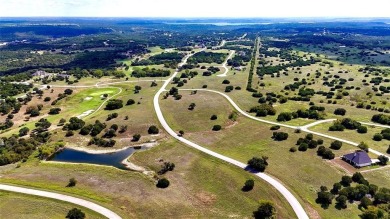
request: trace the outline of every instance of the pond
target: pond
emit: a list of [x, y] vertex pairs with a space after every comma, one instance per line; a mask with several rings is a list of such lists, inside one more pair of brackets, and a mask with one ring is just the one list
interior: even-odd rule
[[147, 147], [137, 147], [137, 149], [133, 148], [134, 147], [130, 147], [123, 150], [113, 152], [97, 154], [93, 153], [90, 153], [69, 148], [65, 148], [61, 151], [55, 154], [50, 160], [51, 161], [67, 162], [78, 163], [84, 163], [111, 166], [124, 170], [128, 170], [124, 164], [122, 164], [122, 161], [129, 157], [133, 153], [138, 150], [145, 150]]

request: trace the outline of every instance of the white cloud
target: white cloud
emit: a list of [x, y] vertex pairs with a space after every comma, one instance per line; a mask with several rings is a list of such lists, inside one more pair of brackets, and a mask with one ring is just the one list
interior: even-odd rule
[[339, 0], [315, 1], [315, 0], [254, 0], [195, 0], [191, 1], [179, 0], [33, 0], [0, 0], [0, 16], [4, 17], [9, 16], [57, 16], [112, 17], [325, 17], [390, 17], [388, 10], [390, 5], [387, 0], [357, 0], [353, 1]]

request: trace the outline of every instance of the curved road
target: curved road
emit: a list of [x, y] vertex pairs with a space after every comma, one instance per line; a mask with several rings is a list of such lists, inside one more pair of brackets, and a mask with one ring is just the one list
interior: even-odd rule
[[[225, 97], [235, 109], [243, 115], [251, 119], [265, 123], [267, 123], [273, 125], [277, 125], [288, 128], [295, 129], [299, 129], [302, 131], [320, 136], [331, 139], [340, 141], [354, 146], [358, 146], [359, 144], [354, 142], [339, 138], [310, 130], [307, 128], [317, 125], [321, 123], [330, 122], [335, 120], [337, 119], [334, 119], [320, 120], [304, 126], [294, 126], [276, 122], [274, 122], [258, 118], [249, 114], [241, 109], [229, 96], [222, 92], [208, 89], [178, 89], [180, 90], [184, 90], [191, 91], [195, 90], [200, 91], [206, 91], [216, 93], [221, 95]], [[389, 156], [382, 153], [373, 149], [369, 148], [369, 152], [370, 152], [379, 156], [380, 155], [387, 156], [390, 160]], [[380, 126], [383, 127], [383, 125], [379, 125], [370, 123], [361, 123], [364, 124], [368, 124], [376, 126]]]
[[[171, 128], [166, 121], [162, 113], [159, 103], [159, 98], [162, 93], [166, 91], [165, 87], [166, 88], [171, 80], [178, 74], [178, 68], [173, 75], [167, 80], [155, 95], [153, 101], [156, 114], [160, 122], [163, 127], [171, 136], [180, 141], [196, 149], [229, 163], [239, 167], [243, 169], [247, 169], [247, 165], [243, 163], [210, 150], [205, 148], [182, 137], [178, 136], [178, 134], [173, 130]], [[279, 182], [273, 178], [264, 173], [255, 173], [255, 175], [261, 178], [272, 185], [276, 189], [284, 196], [291, 206], [299, 219], [307, 219], [309, 218], [302, 206], [292, 193], [284, 186]], [[194, 54], [190, 54], [185, 57], [179, 65], [179, 67], [186, 63], [187, 59]], [[232, 100], [231, 103], [235, 104]]]
[[216, 76], [223, 77], [227, 76], [228, 71], [227, 62], [233, 55], [235, 52], [236, 51], [232, 50], [226, 59], [221, 67], [225, 69], [224, 73], [218, 75]]
[[26, 194], [31, 195], [44, 197], [54, 199], [71, 203], [87, 208], [91, 210], [99, 213], [108, 218], [113, 219], [121, 219], [121, 217], [115, 213], [108, 209], [89, 201], [74, 197], [66, 195], [50, 192], [33, 189], [31, 189], [20, 187], [0, 184], [0, 190], [3, 190], [13, 192]]

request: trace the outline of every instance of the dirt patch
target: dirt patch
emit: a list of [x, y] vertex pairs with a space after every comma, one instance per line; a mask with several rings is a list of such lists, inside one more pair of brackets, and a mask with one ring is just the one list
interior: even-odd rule
[[196, 194], [195, 193], [195, 197], [202, 203], [207, 206], [209, 206], [213, 205], [213, 204], [216, 200], [216, 196], [213, 194], [212, 194], [205, 192], [201, 192]]
[[306, 204], [305, 207], [306, 205], [306, 211], [311, 219], [321, 219], [321, 217], [317, 211], [313, 208], [312, 208], [310, 204]]
[[357, 169], [351, 165], [344, 161], [340, 158], [336, 158], [330, 161], [329, 162], [333, 165], [342, 169], [347, 173], [349, 174], [353, 174], [353, 173], [357, 172]]

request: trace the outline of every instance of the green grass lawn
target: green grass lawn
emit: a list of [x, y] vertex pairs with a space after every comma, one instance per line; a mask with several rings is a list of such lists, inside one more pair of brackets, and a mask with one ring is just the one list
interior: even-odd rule
[[362, 142], [363, 141], [369, 145], [369, 147], [373, 149], [386, 154], [386, 150], [387, 150], [390, 143], [390, 141], [384, 139], [381, 141], [375, 141], [372, 139], [375, 133], [380, 133], [382, 129], [384, 128], [367, 126], [368, 130], [368, 132], [364, 134], [360, 134], [355, 130], [351, 130], [345, 129], [345, 130], [341, 132], [335, 131], [328, 131], [329, 127], [334, 123], [331, 122], [329, 123], [323, 123], [316, 126], [310, 128], [311, 130], [338, 137], [358, 143]]
[[[49, 115], [47, 114], [50, 108], [54, 108], [55, 107], [50, 105], [42, 109], [41, 114], [45, 118], [52, 123], [52, 126], [56, 126], [61, 118], [69, 119], [69, 118], [78, 116], [85, 112], [89, 110], [95, 110], [105, 101], [100, 96], [106, 93], [109, 97], [114, 95], [119, 92], [119, 88], [105, 88], [101, 88], [73, 89], [75, 93], [58, 102], [55, 106], [61, 108], [61, 113], [54, 115]], [[13, 134], [18, 133], [19, 127], [15, 126], [8, 131], [4, 132], [1, 136], [9, 136]], [[24, 127], [27, 127], [31, 130], [35, 128], [36, 119], [32, 119], [34, 120], [22, 123]]]
[[86, 218], [103, 218], [105, 217], [95, 212], [77, 205], [53, 199], [50, 199], [41, 197], [9, 192], [0, 191], [0, 214], [2, 218], [13, 219], [22, 219], [26, 218], [31, 219], [56, 219], [65, 218], [69, 210], [76, 208], [80, 209], [86, 214]]
[[[294, 146], [299, 137], [304, 137], [305, 133], [295, 134], [294, 130], [286, 129], [282, 129], [282, 131], [288, 132], [290, 136], [288, 140], [279, 142], [271, 139], [272, 133], [270, 126], [239, 116], [237, 122], [231, 126], [223, 125], [223, 130], [218, 132], [213, 132], [208, 125], [207, 118], [202, 119], [204, 128], [184, 135], [185, 137], [199, 144], [219, 153], [233, 158], [245, 163], [254, 156], [268, 156], [270, 164], [266, 172], [280, 180], [296, 195], [311, 217], [334, 218], [358, 218], [359, 211], [355, 205], [350, 205], [346, 210], [340, 211], [333, 206], [325, 210], [315, 203], [316, 193], [321, 185], [325, 185], [330, 187], [336, 182], [340, 180], [341, 176], [345, 174], [342, 169], [327, 161], [322, 159], [316, 155], [316, 150], [310, 149], [305, 152], [299, 152], [293, 153], [289, 152], [289, 148]], [[202, 96], [199, 92], [195, 95], [183, 96], [182, 100], [174, 102], [175, 100], [170, 99], [164, 100], [170, 102], [162, 104], [163, 115], [170, 115], [174, 114], [184, 107], [187, 107], [186, 103], [191, 102], [201, 102]], [[196, 114], [210, 115], [216, 110], [225, 113], [232, 109], [222, 97], [215, 94], [206, 94], [214, 98], [214, 102], [220, 103], [204, 109], [204, 113], [196, 112]], [[189, 116], [182, 114], [178, 114], [173, 117], [167, 117], [168, 123], [174, 128], [179, 127], [185, 130], [190, 130], [193, 126], [189, 123], [183, 123]], [[334, 151], [337, 157], [353, 151], [357, 148], [345, 144], [340, 151]], [[323, 138], [325, 147], [329, 147], [331, 141]], [[191, 100], [183, 100], [188, 97]], [[227, 104], [219, 104], [223, 101]], [[197, 126], [202, 127], [199, 123]], [[180, 118], [181, 115], [185, 116]]]
[[[154, 180], [139, 173], [101, 166], [63, 164], [46, 162], [40, 163], [34, 159], [22, 164], [19, 168], [0, 169], [0, 182], [36, 188], [68, 194], [93, 201], [110, 209], [125, 218], [225, 218], [233, 216], [240, 218], [250, 218], [254, 210], [256, 210], [260, 199], [272, 200], [276, 205], [278, 212], [279, 218], [296, 218], [294, 213], [284, 198], [275, 190], [263, 181], [255, 178], [255, 188], [249, 192], [242, 192], [241, 188], [246, 180], [252, 178], [252, 175], [240, 169], [220, 161], [209, 156], [180, 144], [173, 140], [169, 140], [150, 150], [137, 153], [131, 157], [131, 161], [152, 170], [158, 170], [161, 164], [159, 160], [174, 162], [176, 166], [174, 170], [165, 174], [172, 184], [166, 189], [156, 189]], [[71, 188], [66, 187], [68, 180], [72, 177], [76, 178], [78, 182], [76, 186]]]

